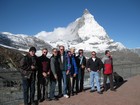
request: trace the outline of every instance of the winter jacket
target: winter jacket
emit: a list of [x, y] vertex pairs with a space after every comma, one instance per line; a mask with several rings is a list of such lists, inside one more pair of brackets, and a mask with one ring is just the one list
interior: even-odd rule
[[113, 70], [113, 60], [111, 56], [110, 57], [106, 56], [105, 55], [102, 59], [103, 65], [104, 63], [103, 73], [106, 74], [112, 74]]
[[91, 68], [89, 69], [96, 72], [97, 70], [101, 70], [101, 69], [103, 66], [103, 64], [101, 60], [99, 59], [101, 58], [96, 57], [95, 61], [94, 62], [92, 58], [90, 58], [87, 62], [87, 68]]
[[70, 59], [67, 53], [65, 52], [64, 51], [63, 58], [63, 64], [61, 60], [61, 55], [59, 53], [58, 58], [58, 60], [60, 68], [61, 71], [65, 71], [70, 70], [70, 66], [71, 68], [70, 63]]
[[58, 57], [56, 56], [52, 56], [50, 59], [50, 71], [51, 69], [50, 74], [50, 79], [52, 80], [56, 80], [54, 76], [57, 75], [58, 69], [59, 71], [59, 66]]
[[[86, 67], [86, 59], [85, 56], [81, 56], [79, 55], [77, 56], [77, 59], [78, 59], [78, 68], [80, 69], [78, 70], [78, 77], [80, 81], [82, 79], [82, 77], [84, 75], [83, 73]], [[82, 67], [82, 66], [84, 66]], [[85, 67], [83, 68], [83, 67]]]
[[[86, 60], [85, 56], [81, 56], [83, 57], [81, 58], [79, 54], [77, 57], [79, 61], [78, 64], [79, 62], [79, 67], [81, 67], [81, 65], [85, 66], [86, 68]], [[82, 61], [80, 60], [82, 59]]]
[[50, 72], [50, 59], [43, 55], [39, 57], [38, 58], [39, 62], [38, 69], [38, 76], [40, 77], [44, 76], [42, 74], [43, 72], [47, 73]]
[[[20, 62], [20, 71], [23, 78], [25, 78], [30, 79], [32, 75], [32, 79], [36, 80], [35, 79], [36, 73], [38, 67], [37, 63], [38, 61], [37, 60], [37, 56], [31, 56], [28, 54], [22, 58]], [[31, 67], [33, 64], [35, 66], [35, 70], [32, 70]]]
[[78, 59], [74, 56], [76, 55], [71, 55], [70, 60], [71, 68], [70, 69], [70, 73], [71, 75], [76, 74], [78, 74], [78, 70], [77, 61]]

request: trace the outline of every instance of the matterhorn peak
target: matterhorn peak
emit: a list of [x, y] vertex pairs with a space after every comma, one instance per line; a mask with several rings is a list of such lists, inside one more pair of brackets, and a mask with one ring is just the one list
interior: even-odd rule
[[89, 14], [91, 13], [87, 10], [89, 9], [85, 9], [84, 11], [84, 15]]
[[56, 28], [53, 32], [42, 32], [37, 34], [36, 37], [37, 37], [45, 41], [50, 44], [54, 47], [59, 46], [57, 45], [62, 45], [62, 44], [67, 48], [71, 47], [75, 47], [77, 49], [81, 48], [87, 51], [91, 51], [94, 50], [99, 51], [103, 51], [107, 49], [110, 49], [111, 51], [119, 49], [121, 49], [125, 48], [125, 47], [117, 42], [115, 42], [111, 39], [109, 37], [104, 28], [99, 24], [98, 23], [95, 19], [93, 15], [87, 10], [89, 9], [85, 9], [83, 15], [75, 20], [75, 21], [69, 24], [65, 29], [65, 27], [61, 28], [63, 27]]

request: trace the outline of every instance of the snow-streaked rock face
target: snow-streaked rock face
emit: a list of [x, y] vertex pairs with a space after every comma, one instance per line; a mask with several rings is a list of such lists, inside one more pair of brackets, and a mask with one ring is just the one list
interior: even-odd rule
[[114, 50], [112, 51], [125, 49], [124, 45], [119, 42], [115, 42], [111, 39], [109, 37], [104, 28], [98, 24], [96, 20], [95, 20], [93, 15], [89, 13], [89, 12], [86, 8], [83, 14], [83, 15], [83, 16], [77, 19], [73, 22], [69, 24], [66, 28], [64, 27], [60, 27], [53, 30], [55, 31], [51, 32], [47, 32], [43, 31], [37, 34], [36, 37], [43, 40], [47, 42], [54, 47], [56, 47], [59, 45], [64, 45], [67, 49], [71, 47], [75, 47], [77, 50], [81, 48], [87, 51], [93, 51], [93, 50], [98, 52], [101, 51], [101, 52], [107, 49]]
[[52, 48], [47, 42], [46, 42], [33, 36], [30, 36], [22, 34], [14, 34], [7, 32], [1, 32], [0, 35], [0, 44], [3, 45], [7, 46], [8, 48], [8, 46], [14, 48], [25, 51], [27, 50], [28, 52], [29, 47], [34, 46], [38, 49], [36, 50], [39, 50], [43, 48], [46, 48], [47, 47], [50, 52]]

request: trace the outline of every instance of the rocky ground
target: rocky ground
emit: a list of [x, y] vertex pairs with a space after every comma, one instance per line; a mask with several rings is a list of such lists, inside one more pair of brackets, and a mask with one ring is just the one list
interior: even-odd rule
[[14, 68], [15, 70], [19, 68], [19, 62], [23, 56], [22, 53], [24, 52], [21, 52], [15, 49], [11, 49], [0, 46], [0, 53], [1, 51], [0, 56], [0, 72], [3, 71], [7, 71], [9, 68], [9, 71], [12, 71]]

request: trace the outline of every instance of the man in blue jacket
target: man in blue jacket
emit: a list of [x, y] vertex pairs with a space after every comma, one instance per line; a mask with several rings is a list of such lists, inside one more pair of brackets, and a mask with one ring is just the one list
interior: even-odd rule
[[[71, 55], [70, 53], [70, 62], [71, 66], [70, 73], [71, 87], [71, 95], [73, 96], [75, 92], [77, 95], [79, 91], [78, 80], [78, 62], [79, 62], [77, 57], [75, 55], [75, 48], [71, 48], [70, 51]], [[76, 84], [76, 89], [75, 90], [77, 91], [74, 92], [74, 88]]]

